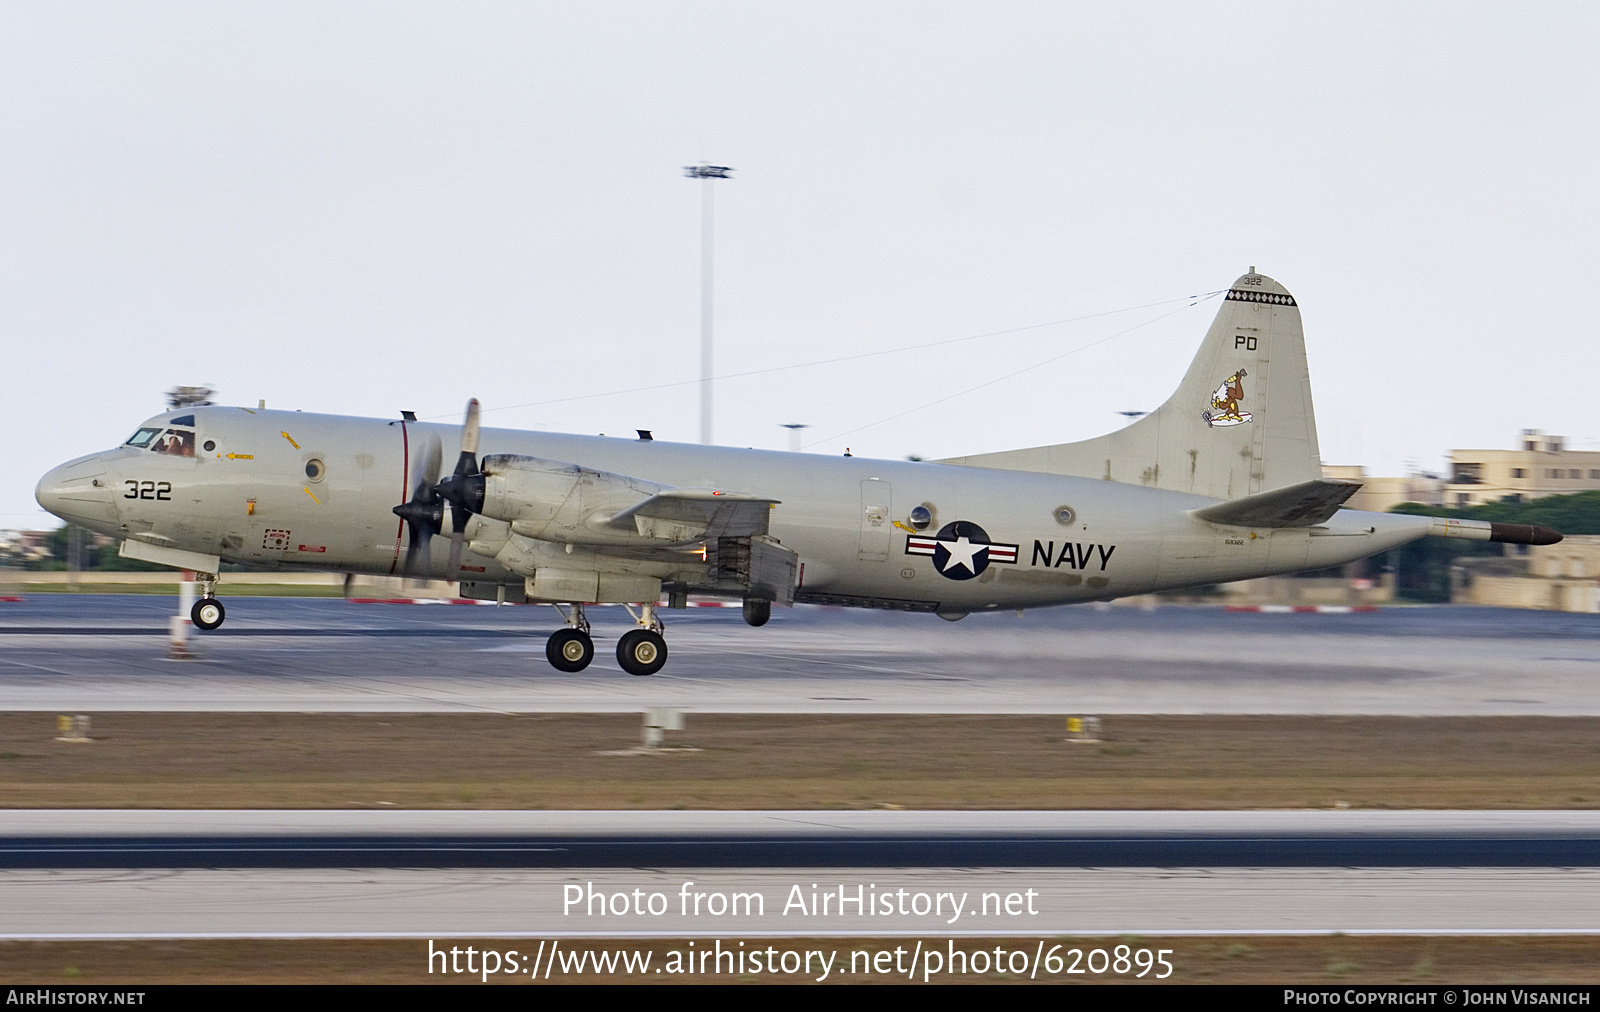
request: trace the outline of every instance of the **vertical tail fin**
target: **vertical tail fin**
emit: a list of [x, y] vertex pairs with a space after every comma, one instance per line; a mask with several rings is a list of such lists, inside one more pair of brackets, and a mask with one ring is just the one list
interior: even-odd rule
[[1174, 395], [1158, 409], [1115, 433], [1084, 441], [947, 459], [942, 463], [1082, 476], [1150, 486], [1229, 500], [1322, 477], [1320, 458], [1299, 307], [1285, 287], [1253, 270], [1233, 283], [1197, 354]]

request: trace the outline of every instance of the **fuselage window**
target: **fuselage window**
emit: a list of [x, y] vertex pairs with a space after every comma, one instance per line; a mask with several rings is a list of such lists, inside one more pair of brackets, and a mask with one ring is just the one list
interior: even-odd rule
[[126, 441], [125, 445], [142, 448], [149, 445], [152, 439], [163, 431], [159, 428], [146, 427], [138, 430]]
[[177, 429], [168, 429], [164, 434], [152, 442], [151, 447], [152, 452], [170, 455], [189, 457], [195, 456], [195, 437], [193, 431]]

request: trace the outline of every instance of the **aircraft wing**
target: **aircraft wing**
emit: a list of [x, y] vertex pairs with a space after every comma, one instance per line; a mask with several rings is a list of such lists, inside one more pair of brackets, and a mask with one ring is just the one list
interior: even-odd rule
[[764, 495], [710, 488], [680, 487], [568, 463], [524, 456], [499, 454], [483, 458], [483, 500], [472, 511], [510, 524], [513, 531], [522, 536], [569, 545], [668, 546], [726, 538], [762, 536], [768, 532], [770, 510], [779, 500]]
[[482, 498], [473, 511], [503, 526], [480, 526], [471, 534], [474, 553], [494, 558], [511, 571], [533, 577], [532, 595], [551, 600], [651, 600], [663, 581], [755, 597], [785, 605], [792, 603], [798, 572], [798, 554], [768, 536], [771, 512], [779, 500], [762, 494], [695, 487], [679, 487], [559, 461], [501, 453], [483, 458]]
[[675, 542], [714, 538], [759, 536], [767, 533], [771, 508], [780, 501], [768, 497], [703, 488], [665, 488], [611, 516], [605, 523], [610, 528], [635, 531], [647, 539]]
[[1362, 483], [1354, 480], [1321, 478], [1299, 483], [1191, 511], [1193, 516], [1214, 523], [1232, 526], [1274, 528], [1307, 527], [1322, 523], [1332, 517], [1351, 496], [1362, 487]]

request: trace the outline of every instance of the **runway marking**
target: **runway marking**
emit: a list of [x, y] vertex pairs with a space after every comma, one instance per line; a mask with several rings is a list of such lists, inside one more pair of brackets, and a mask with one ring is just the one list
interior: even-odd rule
[[10, 665], [67, 676], [74, 676], [80, 674], [80, 672], [67, 671], [13, 660], [6, 658], [0, 657], [0, 663], [10, 664]]

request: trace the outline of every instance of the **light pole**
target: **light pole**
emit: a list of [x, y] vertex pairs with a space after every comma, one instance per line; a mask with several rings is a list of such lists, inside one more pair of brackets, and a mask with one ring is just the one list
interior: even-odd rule
[[730, 178], [731, 168], [704, 164], [684, 167], [686, 177], [701, 179], [702, 214], [701, 353], [700, 414], [700, 442], [709, 445], [712, 441], [713, 311], [713, 180]]
[[801, 448], [801, 430], [811, 426], [807, 423], [780, 423], [780, 426], [790, 430], [789, 450], [793, 452], [798, 452]]

